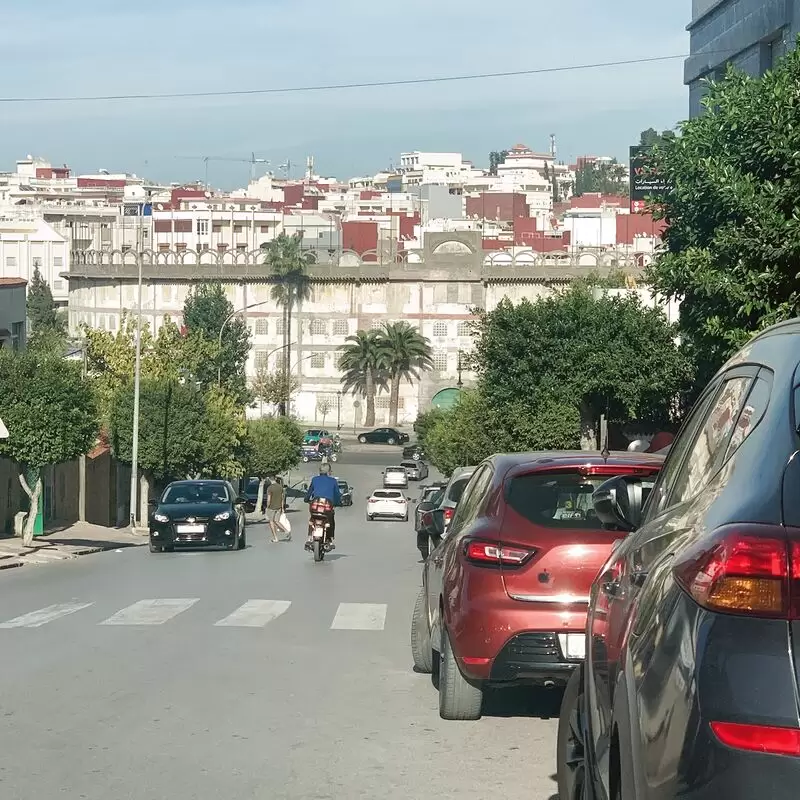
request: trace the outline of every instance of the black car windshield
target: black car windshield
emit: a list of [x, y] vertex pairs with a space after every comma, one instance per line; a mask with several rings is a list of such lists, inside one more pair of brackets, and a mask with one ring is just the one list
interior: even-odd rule
[[229, 492], [224, 484], [186, 483], [184, 484], [177, 484], [167, 487], [161, 500], [161, 504], [216, 504], [230, 502]]

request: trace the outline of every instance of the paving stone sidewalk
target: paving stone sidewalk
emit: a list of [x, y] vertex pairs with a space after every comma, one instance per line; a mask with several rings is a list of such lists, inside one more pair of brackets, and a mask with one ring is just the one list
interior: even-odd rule
[[24, 547], [20, 538], [10, 537], [0, 537], [0, 570], [30, 565], [43, 564], [103, 551], [147, 544], [148, 539], [146, 531], [132, 534], [128, 528], [116, 529], [80, 522], [66, 526], [57, 526], [42, 536], [36, 537], [31, 547]]

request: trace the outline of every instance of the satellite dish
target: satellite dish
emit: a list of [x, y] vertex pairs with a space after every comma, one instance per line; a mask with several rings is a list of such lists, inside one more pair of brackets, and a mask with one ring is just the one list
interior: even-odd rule
[[9, 438], [9, 432], [2, 419], [0, 419], [0, 440], [7, 439]]

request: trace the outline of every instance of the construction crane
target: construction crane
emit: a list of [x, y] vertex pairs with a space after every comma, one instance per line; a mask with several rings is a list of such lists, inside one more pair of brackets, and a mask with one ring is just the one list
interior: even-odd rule
[[228, 157], [204, 156], [176, 156], [176, 158], [184, 160], [199, 160], [204, 162], [205, 166], [205, 182], [206, 190], [209, 190], [208, 167], [210, 161], [221, 162], [227, 162], [246, 163], [250, 164], [250, 182], [254, 182], [256, 164], [261, 164], [268, 165], [272, 162], [266, 159], [256, 157], [254, 153], [251, 153], [251, 157], [247, 159]]

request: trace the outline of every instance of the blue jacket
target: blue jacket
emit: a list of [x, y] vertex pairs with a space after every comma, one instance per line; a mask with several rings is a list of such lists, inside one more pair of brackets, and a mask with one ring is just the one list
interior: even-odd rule
[[329, 475], [317, 475], [312, 480], [309, 486], [305, 499], [309, 501], [316, 498], [326, 499], [332, 502], [334, 506], [341, 506], [341, 494], [337, 480]]

